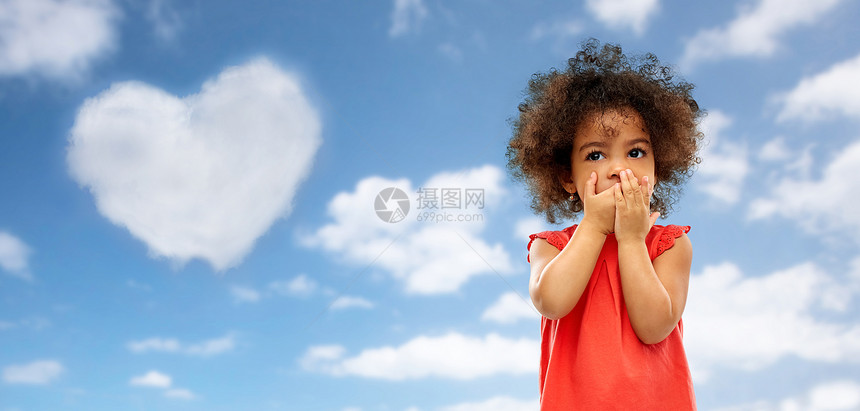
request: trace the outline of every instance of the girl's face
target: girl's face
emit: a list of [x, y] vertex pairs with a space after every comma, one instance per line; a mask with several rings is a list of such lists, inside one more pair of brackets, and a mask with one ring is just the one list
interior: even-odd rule
[[657, 182], [654, 176], [655, 164], [650, 137], [645, 130], [644, 122], [639, 114], [633, 109], [609, 110], [595, 115], [578, 129], [574, 137], [573, 149], [571, 153], [571, 176], [562, 175], [562, 183], [569, 193], [578, 192], [581, 199], [585, 197], [586, 183], [593, 171], [597, 173], [595, 192], [598, 194], [620, 181], [620, 172], [627, 169], [631, 170], [642, 185], [642, 177], [646, 176], [653, 187]]

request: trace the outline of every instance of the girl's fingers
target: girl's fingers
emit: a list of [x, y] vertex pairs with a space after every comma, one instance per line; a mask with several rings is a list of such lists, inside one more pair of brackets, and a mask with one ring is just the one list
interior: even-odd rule
[[621, 173], [620, 178], [622, 182], [622, 186], [624, 195], [628, 202], [628, 206], [633, 207], [635, 206], [637, 200], [641, 203], [641, 199], [637, 198], [638, 186], [634, 181], [635, 177], [631, 170], [626, 170]]
[[653, 194], [654, 188], [647, 176], [645, 176], [644, 179], [647, 187], [649, 200], [650, 200], [651, 195]]
[[650, 197], [653, 190], [649, 181], [648, 176], [643, 176], [643, 183], [641, 188], [643, 191], [643, 204], [646, 208], [650, 208]]
[[632, 200], [634, 205], [640, 206], [644, 203], [643, 194], [643, 190], [638, 179], [631, 173], [632, 182], [631, 189], [631, 194]]
[[592, 197], [596, 195], [595, 190], [597, 177], [595, 172], [592, 172], [588, 180], [587, 179], [586, 190], [586, 195]]
[[620, 183], [624, 196], [629, 195], [630, 189], [630, 183], [628, 178], [628, 174], [625, 169], [625, 171], [620, 171], [619, 176]]
[[613, 187], [614, 194], [616, 203], [616, 210], [620, 207], [626, 208], [626, 204], [625, 200], [624, 195], [622, 192], [621, 184], [620, 183], [616, 183]]

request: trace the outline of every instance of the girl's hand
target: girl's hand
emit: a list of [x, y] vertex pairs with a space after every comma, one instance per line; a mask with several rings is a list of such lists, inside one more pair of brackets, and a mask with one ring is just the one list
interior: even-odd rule
[[590, 227], [605, 235], [612, 233], [615, 228], [616, 212], [615, 207], [616, 207], [614, 195], [615, 188], [610, 188], [605, 190], [599, 194], [595, 194], [597, 179], [597, 174], [593, 171], [586, 184], [586, 192], [584, 197], [582, 197], [584, 215], [580, 226], [585, 226]]
[[621, 182], [614, 187], [615, 209], [614, 227], [617, 241], [643, 241], [660, 214], [656, 212], [649, 215], [650, 207], [650, 195], [653, 191], [653, 188], [645, 176], [640, 186], [639, 180], [633, 174], [631, 170], [625, 170], [620, 173]]

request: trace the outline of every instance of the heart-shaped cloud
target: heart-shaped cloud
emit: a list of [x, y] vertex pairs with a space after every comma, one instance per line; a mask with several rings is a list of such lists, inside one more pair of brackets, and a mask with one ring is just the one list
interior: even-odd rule
[[181, 265], [193, 258], [205, 259], [218, 271], [237, 265], [257, 240], [277, 218], [289, 214], [291, 201], [299, 185], [309, 173], [315, 153], [322, 141], [319, 115], [306, 98], [296, 77], [283, 71], [266, 59], [258, 59], [241, 66], [227, 68], [216, 78], [205, 83], [198, 94], [179, 98], [141, 82], [120, 82], [82, 104], [70, 133], [67, 159], [72, 177], [93, 194], [99, 211], [113, 223], [124, 227], [149, 246], [152, 255], [168, 257]]

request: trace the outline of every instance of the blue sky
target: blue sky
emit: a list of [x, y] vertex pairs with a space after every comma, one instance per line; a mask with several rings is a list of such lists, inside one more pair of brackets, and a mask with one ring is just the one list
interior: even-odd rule
[[[562, 66], [588, 36], [621, 44], [628, 53], [653, 52], [697, 86], [693, 94], [709, 114], [702, 124], [707, 140], [702, 163], [666, 223], [691, 225], [694, 257], [685, 321], [685, 342], [700, 410], [860, 410], [860, 215], [859, 211], [860, 119], [860, 4], [848, 0], [704, 2], [637, 0], [511, 2], [402, 0], [377, 2], [0, 0], [0, 410], [535, 410], [538, 396], [539, 318], [528, 300], [527, 234], [574, 224], [549, 225], [530, 212], [525, 190], [506, 175], [504, 155], [512, 118], [531, 73]], [[373, 209], [377, 195], [390, 186], [406, 193], [410, 210], [401, 222], [383, 222]], [[442, 188], [461, 197], [445, 209], [420, 208], [419, 190], [441, 194]], [[482, 192], [481, 204], [466, 204], [466, 188]]]

